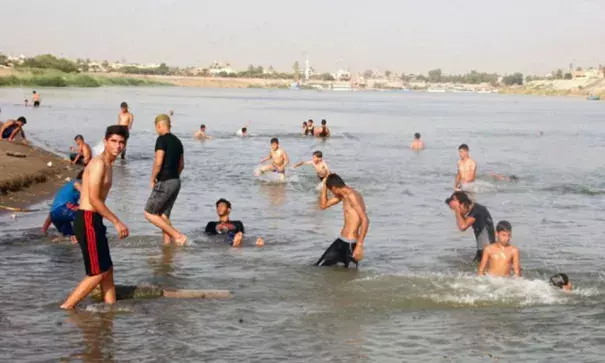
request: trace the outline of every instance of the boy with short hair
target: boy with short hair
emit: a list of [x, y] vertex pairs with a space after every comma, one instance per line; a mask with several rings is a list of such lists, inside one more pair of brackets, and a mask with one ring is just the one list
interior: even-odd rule
[[512, 227], [510, 223], [506, 221], [500, 221], [496, 227], [496, 232], [497, 242], [489, 245], [484, 248], [480, 265], [478, 271], [478, 275], [483, 275], [489, 263], [488, 274], [494, 276], [509, 277], [511, 272], [511, 267], [516, 277], [521, 277], [520, 256], [519, 249], [515, 246], [511, 245], [510, 241], [512, 233]]
[[285, 180], [285, 169], [289, 162], [289, 158], [286, 152], [280, 149], [279, 140], [276, 138], [271, 138], [271, 150], [268, 156], [260, 161], [261, 164], [265, 162], [270, 160], [272, 161], [270, 165], [261, 166], [258, 170], [259, 171], [259, 175], [269, 171], [277, 172], [279, 175], [281, 180]]
[[323, 153], [318, 150], [313, 153], [312, 160], [308, 161], [302, 161], [294, 165], [293, 168], [297, 168], [303, 165], [312, 165], [317, 173], [318, 178], [322, 181], [330, 174], [330, 171], [327, 164], [323, 159]]

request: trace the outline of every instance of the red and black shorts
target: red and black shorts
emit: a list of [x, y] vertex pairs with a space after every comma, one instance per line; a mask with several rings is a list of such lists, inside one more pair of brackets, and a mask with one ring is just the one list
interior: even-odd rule
[[106, 228], [103, 222], [103, 217], [99, 214], [95, 212], [83, 210], [77, 210], [74, 222], [74, 232], [78, 242], [82, 251], [87, 276], [94, 276], [109, 271], [113, 265], [111, 260], [106, 232]]

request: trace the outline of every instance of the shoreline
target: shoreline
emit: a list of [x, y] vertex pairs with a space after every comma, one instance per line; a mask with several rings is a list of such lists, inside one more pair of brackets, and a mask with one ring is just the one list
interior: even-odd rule
[[[9, 142], [3, 139], [0, 143], [0, 169], [2, 173], [0, 177], [0, 205], [4, 207], [23, 209], [52, 198], [57, 190], [66, 183], [66, 178], [75, 178], [80, 168], [72, 165], [65, 158], [35, 146], [26, 146], [19, 142]], [[0, 215], [9, 212], [20, 212], [0, 207]], [[6, 153], [18, 153], [21, 157], [10, 156]], [[47, 166], [50, 161], [52, 166]]]

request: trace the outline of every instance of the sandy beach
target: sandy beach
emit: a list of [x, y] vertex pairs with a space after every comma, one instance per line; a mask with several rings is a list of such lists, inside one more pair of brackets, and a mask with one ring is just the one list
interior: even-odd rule
[[[80, 167], [74, 167], [65, 159], [53, 154], [35, 147], [27, 146], [19, 142], [9, 142], [4, 140], [0, 142], [0, 186], [0, 207], [23, 208], [52, 197], [57, 189], [64, 184], [66, 178], [73, 178], [77, 173]], [[11, 210], [0, 208], [0, 214]], [[50, 161], [52, 166], [47, 166]], [[19, 156], [10, 156], [9, 154], [17, 155]]]

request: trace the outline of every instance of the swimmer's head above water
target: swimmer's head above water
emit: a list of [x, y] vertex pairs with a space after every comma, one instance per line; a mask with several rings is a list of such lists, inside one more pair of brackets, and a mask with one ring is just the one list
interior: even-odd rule
[[419, 140], [421, 137], [420, 133], [415, 133], [414, 138], [415, 136], [415, 139]]
[[502, 245], [508, 245], [510, 241], [512, 234], [512, 225], [507, 221], [504, 220], [499, 222], [498, 223], [496, 227], [496, 233], [498, 242]]
[[220, 198], [216, 203], [216, 211], [218, 216], [221, 217], [227, 216], [230, 214], [231, 210], [231, 203], [227, 200], [223, 198]]
[[326, 126], [327, 122], [324, 118], [321, 122], [322, 127], [323, 126]]
[[247, 129], [248, 128], [244, 127], [241, 129], [242, 133], [242, 134], [246, 134], [247, 133]]
[[122, 102], [120, 105], [120, 107], [123, 113], [124, 112], [128, 112], [128, 104], [126, 102]]
[[272, 138], [270, 142], [271, 142], [271, 148], [274, 152], [275, 151], [279, 148], [279, 140], [276, 138]]
[[203, 131], [205, 131], [206, 127], [206, 125], [205, 124], [201, 124], [200, 126], [200, 130]]
[[317, 164], [321, 162], [323, 157], [323, 153], [320, 151], [318, 150], [314, 152], [313, 155], [312, 159], [314, 164]]
[[19, 117], [16, 121], [21, 124], [21, 126], [25, 125], [27, 122], [25, 117], [21, 116], [22, 117]]
[[469, 153], [469, 149], [468, 145], [464, 144], [461, 144], [458, 149], [460, 158], [463, 159], [467, 158]]
[[550, 277], [550, 284], [555, 287], [568, 291], [572, 291], [572, 285], [567, 275], [563, 273], [559, 273]]

